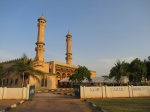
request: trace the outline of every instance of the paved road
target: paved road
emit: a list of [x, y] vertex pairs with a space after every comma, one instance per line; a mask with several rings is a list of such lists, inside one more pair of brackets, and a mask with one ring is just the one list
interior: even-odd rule
[[60, 95], [49, 93], [36, 93], [35, 97], [33, 101], [28, 101], [23, 104], [20, 105], [16, 108], [11, 111], [16, 112], [93, 112], [88, 106], [86, 102], [82, 101], [79, 99], [75, 98], [71, 96]]

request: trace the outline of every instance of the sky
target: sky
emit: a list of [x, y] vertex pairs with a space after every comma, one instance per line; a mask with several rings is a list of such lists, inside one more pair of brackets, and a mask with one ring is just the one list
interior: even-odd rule
[[35, 49], [36, 45], [38, 28], [37, 25], [38, 21], [36, 20], [43, 14], [46, 20], [45, 39], [45, 54], [44, 52], [45, 61], [56, 61], [66, 63], [65, 57], [66, 49], [66, 36], [69, 30], [72, 36], [72, 43], [73, 65], [78, 65], [85, 66], [91, 70], [96, 71], [97, 76], [109, 75], [111, 67], [113, 67], [117, 60], [129, 62], [136, 58], [143, 60], [150, 56], [150, 0], [0, 0], [0, 62], [16, 59], [21, 57], [24, 52], [29, 57], [34, 59], [36, 54]]

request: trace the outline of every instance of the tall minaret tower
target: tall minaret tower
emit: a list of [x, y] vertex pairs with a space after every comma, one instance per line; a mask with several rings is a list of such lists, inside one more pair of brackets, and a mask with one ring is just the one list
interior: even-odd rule
[[44, 50], [45, 52], [44, 45], [45, 45], [44, 40], [44, 31], [46, 26], [45, 22], [46, 24], [46, 20], [43, 15], [38, 19], [38, 31], [37, 42], [36, 43], [37, 47], [35, 48], [36, 54], [35, 60], [40, 62], [44, 62]]
[[66, 64], [72, 65], [72, 36], [69, 32], [68, 30], [68, 34], [66, 36]]

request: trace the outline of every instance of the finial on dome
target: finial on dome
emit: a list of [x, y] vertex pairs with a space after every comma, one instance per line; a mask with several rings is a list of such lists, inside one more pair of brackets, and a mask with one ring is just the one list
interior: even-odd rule
[[68, 35], [70, 35], [69, 29], [68, 31]]
[[40, 18], [44, 18], [44, 15], [42, 11], [42, 14]]
[[68, 35], [67, 33], [66, 38], [68, 36], [72, 36], [69, 31], [68, 29]]
[[45, 20], [46, 23], [46, 19], [45, 19], [42, 11], [42, 14], [40, 18], [39, 17], [38, 21], [41, 20]]

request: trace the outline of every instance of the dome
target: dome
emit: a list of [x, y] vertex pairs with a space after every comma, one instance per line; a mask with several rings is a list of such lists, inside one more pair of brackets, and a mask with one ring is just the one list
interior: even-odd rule
[[67, 33], [66, 38], [68, 36], [72, 36], [68, 30], [68, 35]]
[[39, 21], [40, 20], [44, 20], [46, 23], [46, 20], [43, 15], [37, 20]]
[[44, 18], [43, 14], [39, 19], [44, 19]]

